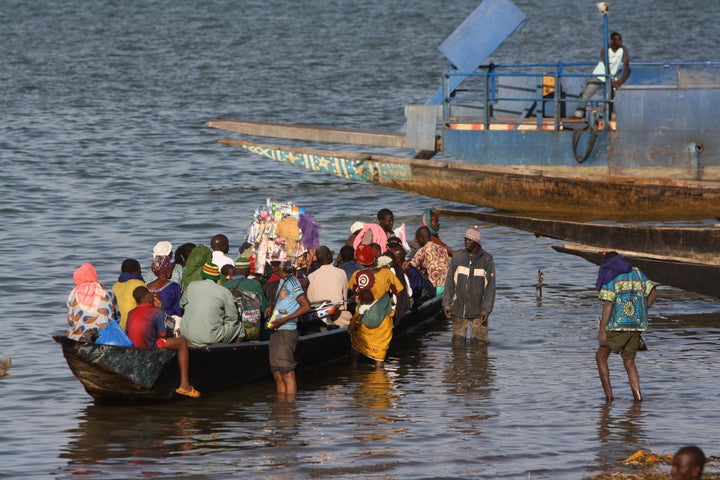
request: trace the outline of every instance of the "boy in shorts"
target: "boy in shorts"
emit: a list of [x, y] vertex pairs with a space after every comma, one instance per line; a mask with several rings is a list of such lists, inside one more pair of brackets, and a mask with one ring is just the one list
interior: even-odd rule
[[167, 331], [164, 321], [164, 311], [154, 304], [155, 296], [144, 286], [137, 286], [133, 292], [133, 296], [138, 305], [129, 312], [127, 322], [127, 333], [136, 348], [165, 348], [171, 350], [176, 350], [180, 373], [180, 386], [175, 390], [178, 394], [194, 398], [198, 398], [201, 394], [189, 383], [189, 359], [188, 344], [184, 338], [167, 338]]
[[310, 311], [310, 304], [304, 291], [299, 281], [294, 275], [294, 267], [290, 261], [272, 262], [274, 273], [278, 274], [280, 278], [275, 298], [273, 312], [266, 311], [266, 317], [270, 317], [267, 327], [272, 332], [269, 343], [269, 359], [272, 373], [275, 380], [278, 395], [285, 396], [287, 400], [294, 398], [297, 390], [295, 371], [296, 362], [294, 356], [299, 336], [297, 329], [298, 319]]
[[599, 345], [596, 355], [596, 361], [599, 375], [607, 400], [611, 402], [614, 398], [610, 380], [608, 361], [610, 353], [619, 353], [623, 359], [634, 399], [638, 402], [642, 400], [639, 377], [635, 362], [635, 357], [641, 343], [640, 333], [647, 329], [647, 308], [653, 304], [656, 297], [655, 283], [649, 280], [639, 269], [635, 268], [615, 252], [608, 252], [598, 274], [596, 286], [599, 291], [599, 297], [603, 302], [602, 316], [599, 324], [598, 339]]

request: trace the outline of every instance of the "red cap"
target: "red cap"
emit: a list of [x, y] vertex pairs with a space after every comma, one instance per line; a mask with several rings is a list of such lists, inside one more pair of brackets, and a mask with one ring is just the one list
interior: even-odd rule
[[365, 266], [371, 265], [374, 263], [376, 254], [374, 248], [368, 244], [364, 244], [360, 243], [355, 251], [355, 258], [357, 262]]

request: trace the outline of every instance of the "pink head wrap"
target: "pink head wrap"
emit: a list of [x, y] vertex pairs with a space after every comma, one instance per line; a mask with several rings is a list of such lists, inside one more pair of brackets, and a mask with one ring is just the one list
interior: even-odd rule
[[104, 289], [98, 282], [97, 272], [91, 263], [83, 263], [73, 274], [73, 278], [76, 286], [75, 290], [78, 302], [83, 308], [91, 309], [95, 309], [99, 303], [100, 298], [104, 293]]

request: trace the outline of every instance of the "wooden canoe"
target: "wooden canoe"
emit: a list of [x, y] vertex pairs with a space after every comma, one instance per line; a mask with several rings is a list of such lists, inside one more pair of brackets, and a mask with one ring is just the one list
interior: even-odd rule
[[[658, 256], [649, 256], [643, 253], [628, 251], [618, 251], [624, 258], [637, 267], [652, 280], [661, 284], [675, 287], [684, 290], [720, 298], [720, 265], [712, 265], [681, 261], [666, 257]], [[604, 251], [587, 247], [567, 245], [551, 247], [556, 251], [581, 257], [597, 265], [602, 265]]]
[[700, 263], [710, 265], [720, 265], [720, 227], [715, 225], [699, 226], [680, 226], [637, 224], [608, 224], [575, 222], [562, 220], [540, 219], [508, 214], [446, 209], [436, 209], [439, 214], [444, 215], [463, 216], [498, 225], [524, 230], [540, 236], [597, 247], [604, 250], [619, 250], [641, 252], [646, 256], [658, 255], [674, 261]]
[[[92, 397], [97, 400], [143, 400], [164, 401], [180, 398], [174, 391], [179, 382], [179, 372], [175, 352], [161, 349], [142, 349], [82, 343], [70, 339], [62, 335], [54, 335], [54, 339], [61, 344], [63, 353], [72, 372]], [[268, 341], [251, 341], [246, 343], [219, 344], [190, 349], [190, 382], [203, 394], [241, 386], [263, 379], [272, 378], [268, 361]], [[296, 352], [299, 369], [306, 369], [313, 366], [340, 360], [348, 356], [350, 347], [350, 338], [346, 327], [329, 331], [310, 334], [300, 337]], [[413, 334], [444, 318], [439, 297], [422, 304], [417, 310], [408, 311], [394, 330], [394, 338]]]

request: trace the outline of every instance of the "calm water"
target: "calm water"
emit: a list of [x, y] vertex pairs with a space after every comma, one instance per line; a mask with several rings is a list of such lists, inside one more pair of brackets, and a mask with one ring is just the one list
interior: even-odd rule
[[[301, 375], [299, 397], [293, 405], [276, 403], [271, 381], [175, 405], [96, 406], [71, 374], [50, 334], [65, 327], [64, 300], [72, 286], [72, 271], [83, 261], [93, 261], [105, 283], [113, 283], [123, 257], [137, 257], [146, 268], [158, 240], [207, 242], [214, 233], [227, 233], [235, 250], [243, 239], [252, 211], [268, 197], [298, 202], [323, 225], [322, 242], [339, 246], [353, 220], [370, 220], [379, 208], [390, 207], [412, 232], [426, 206], [457, 206], [419, 196], [322, 177], [261, 160], [216, 143], [224, 134], [203, 125], [214, 118], [244, 118], [394, 130], [402, 128], [403, 104], [423, 101], [437, 89], [445, 63], [436, 48], [477, 5], [477, 1], [274, 1], [42, 2], [7, 0], [0, 7], [0, 238], [0, 358], [13, 357], [12, 376], [0, 381], [0, 478], [238, 478], [443, 478], [576, 478], [617, 469], [617, 462], [639, 448], [665, 453], [695, 442], [711, 455], [719, 455], [718, 302], [663, 287], [647, 339], [650, 349], [637, 360], [646, 401], [634, 405], [619, 358], [613, 358], [611, 369], [617, 400], [606, 407], [594, 366], [595, 322], [600, 310], [592, 286], [596, 269], [582, 260], [554, 253], [553, 242], [503, 228], [483, 226], [484, 246], [496, 256], [499, 287], [489, 349], [451, 348], [449, 325], [443, 325], [415, 341], [395, 345], [384, 373], [335, 365]], [[628, 0], [612, 5], [611, 29], [622, 31], [633, 60], [714, 60], [720, 33], [720, 2], [686, 0], [677, 12], [671, 0]], [[601, 20], [592, 3], [516, 1], [529, 20], [492, 58], [495, 62], [593, 60], [601, 40]], [[457, 248], [468, 221], [444, 218], [442, 236]], [[537, 301], [533, 285], [539, 268], [545, 271], [544, 297]]]

